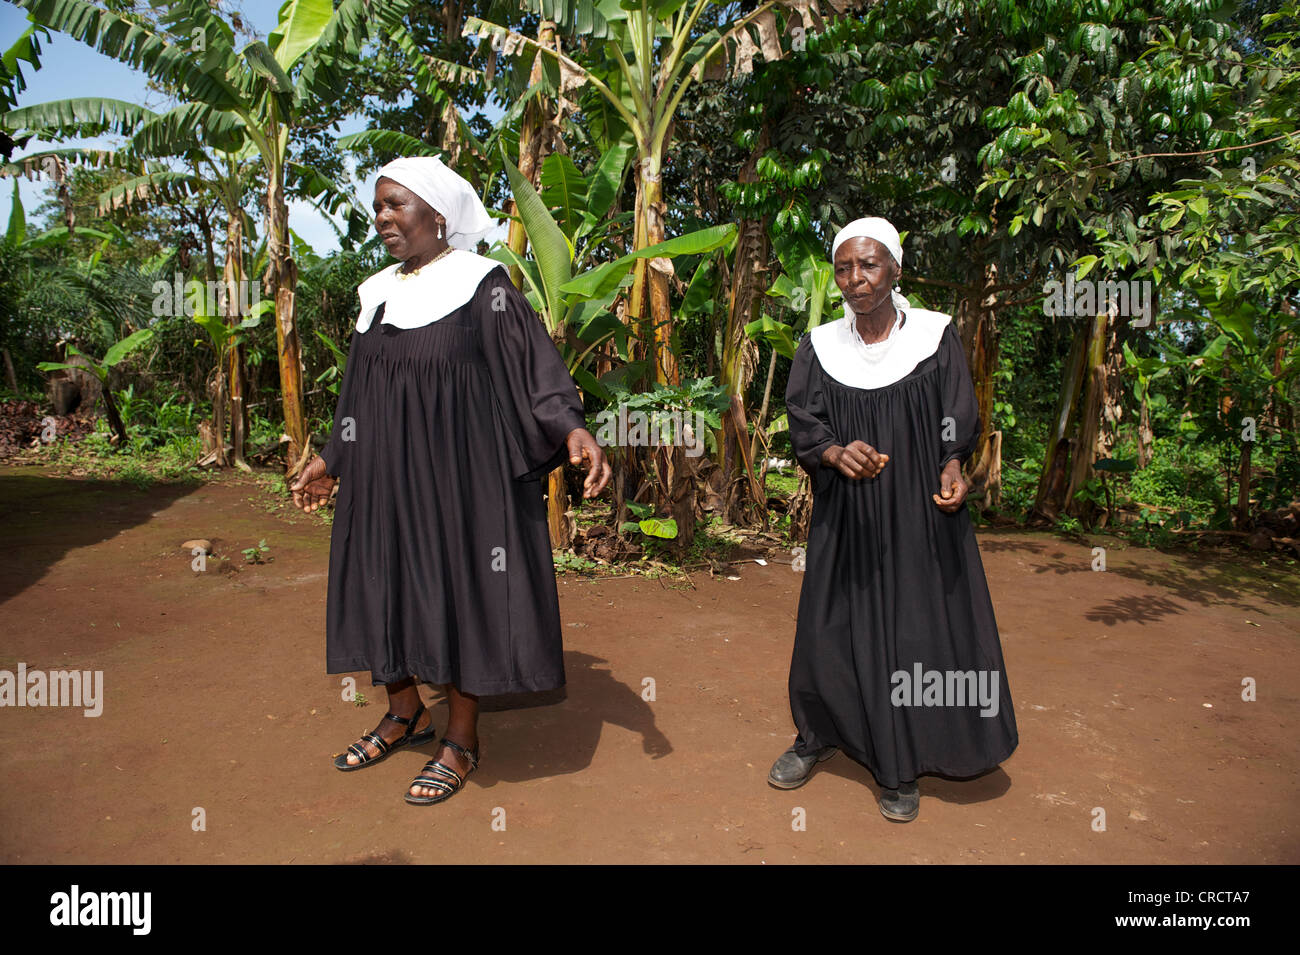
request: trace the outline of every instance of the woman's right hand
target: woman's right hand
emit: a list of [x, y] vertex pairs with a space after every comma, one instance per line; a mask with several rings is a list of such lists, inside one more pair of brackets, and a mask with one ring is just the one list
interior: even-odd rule
[[327, 474], [325, 462], [319, 455], [315, 455], [301, 472], [290, 488], [294, 504], [306, 512], [311, 512], [328, 502], [337, 479]]
[[874, 478], [881, 472], [890, 457], [862, 441], [856, 439], [847, 446], [831, 445], [823, 454], [823, 463], [831, 466], [850, 479]]

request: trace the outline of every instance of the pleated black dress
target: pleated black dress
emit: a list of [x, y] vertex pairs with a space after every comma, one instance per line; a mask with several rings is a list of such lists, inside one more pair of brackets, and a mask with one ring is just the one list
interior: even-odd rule
[[[951, 515], [940, 511], [930, 496], [940, 491], [940, 472], [948, 460], [968, 458], [979, 433], [978, 406], [958, 334], [949, 322], [938, 337], [938, 347], [900, 380], [879, 388], [854, 387], [828, 375], [808, 335], [798, 345], [786, 396], [791, 437], [798, 460], [813, 480], [814, 502], [789, 683], [790, 702], [800, 756], [833, 744], [867, 767], [881, 786], [893, 789], [926, 773], [968, 778], [995, 767], [1015, 750], [1018, 736], [992, 604], [971, 522], [965, 509]], [[821, 453], [832, 444], [845, 446], [858, 439], [891, 456], [879, 477], [855, 481], [820, 463]], [[969, 671], [984, 671], [988, 698], [998, 706], [954, 705], [970, 695]], [[945, 693], [922, 694], [923, 687], [934, 688], [931, 671], [941, 674]]]
[[545, 474], [568, 458], [564, 440], [573, 429], [585, 427], [582, 405], [573, 381], [539, 318], [500, 267], [489, 272], [466, 305], [422, 327], [401, 329], [382, 323], [382, 305], [366, 330], [353, 335], [330, 440], [321, 453], [330, 474], [341, 478], [332, 529], [327, 607], [327, 673], [370, 671], [375, 686], [415, 676], [431, 684], [451, 684], [469, 694], [551, 690], [564, 684], [560, 620], [542, 484]]

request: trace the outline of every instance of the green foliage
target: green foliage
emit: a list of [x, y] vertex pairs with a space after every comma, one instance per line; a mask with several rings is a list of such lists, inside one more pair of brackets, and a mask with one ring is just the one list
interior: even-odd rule
[[[169, 437], [162, 443], [156, 443], [162, 437], [141, 441], [135, 429], [137, 425], [128, 421], [128, 429], [133, 438], [126, 447], [115, 447], [110, 441], [110, 430], [102, 417], [97, 423], [96, 430], [79, 441], [58, 441], [42, 449], [40, 461], [58, 470], [77, 477], [128, 482], [138, 487], [147, 488], [161, 482], [198, 482], [201, 478], [194, 464], [200, 453], [201, 443], [196, 434]], [[147, 421], [149, 417], [136, 409], [134, 422]]]
[[605, 413], [617, 417], [620, 408], [625, 408], [628, 414], [637, 413], [646, 415], [652, 435], [651, 444], [666, 445], [675, 443], [681, 438], [673, 431], [678, 425], [691, 426], [697, 415], [706, 428], [703, 437], [709, 450], [717, 450], [712, 431], [721, 428], [721, 414], [729, 407], [729, 399], [724, 388], [716, 384], [710, 376], [702, 379], [689, 379], [678, 385], [653, 384], [647, 391], [631, 391], [620, 385], [615, 385], [611, 390], [611, 402]]
[[[608, 401], [612, 380], [600, 381], [583, 365], [590, 354], [611, 340], [626, 363], [631, 359], [628, 344], [631, 331], [610, 309], [612, 302], [632, 280], [632, 272], [637, 259], [705, 254], [728, 244], [734, 238], [735, 225], [723, 225], [688, 233], [574, 273], [575, 263], [592, 260], [611, 238], [609, 224], [603, 217], [606, 204], [613, 202], [630, 150], [625, 145], [614, 148], [586, 177], [573, 164], [551, 156], [550, 188], [541, 195], [507, 158], [505, 167], [534, 256], [525, 260], [503, 243], [491, 249], [489, 256], [519, 268], [524, 278], [527, 297], [553, 336], [567, 339], [561, 347], [571, 372], [584, 390]], [[552, 208], [563, 217], [561, 225], [552, 213]], [[618, 371], [627, 373], [628, 364]]]
[[563, 573], [571, 571], [586, 575], [591, 575], [598, 569], [599, 565], [587, 558], [566, 551], [556, 550], [553, 554], [553, 563], [558, 572]]
[[[1133, 502], [1169, 509], [1174, 513], [1186, 512], [1194, 523], [1204, 525], [1210, 523], [1216, 513], [1224, 512], [1226, 504], [1217, 456], [1211, 448], [1185, 444], [1174, 438], [1157, 439], [1153, 450], [1154, 456], [1151, 463], [1131, 475], [1127, 494]], [[1149, 508], [1145, 518], [1157, 523], [1167, 519], [1160, 511]]]
[[97, 361], [69, 344], [68, 349], [69, 354], [79, 356], [86, 359], [87, 365], [76, 365], [58, 362], [43, 362], [37, 365], [38, 369], [45, 372], [68, 369], [79, 368], [93, 373], [103, 383], [107, 384], [109, 370], [118, 364], [132, 352], [148, 344], [152, 339], [154, 332], [150, 329], [141, 329], [122, 340], [113, 344], [105, 353], [104, 357]]
[[256, 546], [244, 549], [241, 552], [247, 563], [260, 564], [267, 563], [275, 558], [267, 556], [270, 550], [265, 539], [261, 539]]
[[[1251, 450], [1256, 508], [1290, 502], [1300, 482], [1294, 411], [1300, 392], [1296, 290], [1300, 288], [1297, 3], [1176, 0], [1155, 10], [1134, 0], [893, 0], [827, 19], [796, 56], [788, 47], [796, 15], [774, 7], [781, 57], [754, 56], [749, 72], [704, 81], [705, 55], [735, 23], [735, 5], [531, 0], [524, 8], [479, 1], [467, 6], [469, 38], [434, 3], [290, 0], [267, 42], [242, 42], [226, 16], [202, 0], [140, 5], [63, 0], [19, 0], [40, 21], [139, 69], [176, 101], [159, 111], [90, 96], [18, 107], [22, 69], [39, 65], [46, 28], [31, 27], [0, 61], [7, 135], [127, 135], [130, 146], [114, 155], [62, 148], [19, 158], [65, 162], [66, 176], [34, 214], [15, 203], [0, 250], [0, 345], [12, 356], [21, 390], [38, 391], [60, 340], [95, 356], [133, 436], [116, 461], [134, 468], [146, 452], [193, 461], [211, 361], [242, 341], [251, 375], [251, 448], [274, 447], [280, 434], [274, 323], [249, 320], [233, 331], [216, 315], [152, 316], [152, 281], [203, 273], [209, 244], [235, 216], [244, 223], [246, 248], [236, 251], [245, 276], [261, 276], [269, 253], [255, 221], [270, 173], [284, 174], [289, 192], [341, 217], [341, 254], [322, 258], [288, 232], [299, 275], [296, 304], [310, 421], [328, 429], [358, 305], [355, 286], [385, 262], [339, 152], [342, 145], [365, 172], [396, 155], [444, 153], [498, 210], [513, 194], [531, 242], [530, 255], [491, 254], [521, 270], [523, 286], [591, 402], [667, 414], [704, 410], [711, 450], [734, 369], [744, 367], [747, 410], [758, 408], [772, 354], [771, 435], [784, 447], [780, 398], [795, 345], [808, 330], [841, 313], [826, 253], [832, 232], [859, 214], [890, 216], [905, 233], [904, 287], [914, 301], [956, 313], [964, 292], [997, 268], [996, 366], [990, 424], [1003, 432], [1003, 508], [1023, 517], [1033, 502], [1073, 326], [1040, 310], [1041, 283], [1056, 276], [1150, 278], [1158, 289], [1156, 328], [1119, 323], [1121, 440], [1079, 496], [1127, 514], [1140, 504], [1150, 540], [1184, 525], [1224, 526], [1243, 447]], [[645, 331], [618, 311], [639, 257], [673, 257], [674, 346], [684, 384], [636, 393]], [[769, 241], [755, 244], [763, 308], [738, 349], [728, 332], [738, 222]], [[536, 190], [517, 171], [523, 117], [560, 107], [562, 149], [547, 154]], [[570, 63], [565, 85], [550, 53], [531, 83], [534, 50], [488, 57], [486, 35], [533, 37], [539, 15], [556, 22]], [[637, 251], [628, 184], [647, 173], [662, 178], [667, 243]], [[1156, 437], [1151, 464], [1131, 471], [1138, 409], [1145, 408]], [[125, 389], [110, 349], [144, 331]], [[334, 141], [335, 122], [361, 111], [372, 129]], [[793, 491], [792, 475], [770, 475], [769, 492]], [[482, 109], [491, 96], [506, 106], [494, 127]], [[106, 438], [94, 434], [80, 454], [108, 453]], [[630, 523], [646, 538], [652, 511]]]

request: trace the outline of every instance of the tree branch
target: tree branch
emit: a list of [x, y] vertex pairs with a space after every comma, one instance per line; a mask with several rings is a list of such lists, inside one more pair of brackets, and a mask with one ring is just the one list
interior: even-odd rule
[[1170, 152], [1142, 154], [1088, 167], [1089, 171], [1147, 158], [1176, 157], [1191, 157], [1209, 155], [1222, 152], [1252, 148], [1296, 136], [1298, 132], [1291, 132], [1256, 142], [1241, 145], [1224, 147], [1208, 150], [1185, 152]]

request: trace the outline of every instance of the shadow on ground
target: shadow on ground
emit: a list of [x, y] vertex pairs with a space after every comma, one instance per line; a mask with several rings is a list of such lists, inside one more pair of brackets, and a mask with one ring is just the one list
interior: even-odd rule
[[[579, 772], [589, 768], [606, 723], [621, 727], [640, 735], [643, 752], [656, 760], [673, 752], [670, 742], [657, 727], [650, 704], [642, 698], [637, 688], [617, 681], [606, 667], [606, 659], [574, 651], [564, 652], [567, 686], [555, 691], [482, 697], [480, 704], [480, 767], [475, 772], [475, 783], [486, 788], [498, 781], [515, 782]], [[441, 691], [425, 686], [422, 693], [433, 712], [435, 723], [442, 730], [448, 723], [446, 700]], [[415, 748], [433, 754], [437, 748], [436, 741]]]
[[128, 482], [116, 481], [78, 480], [42, 473], [17, 473], [10, 469], [0, 471], [0, 604], [21, 593], [37, 581], [69, 551], [108, 540], [124, 530], [148, 522], [156, 512], [202, 487], [196, 483], [162, 483], [143, 488]]

